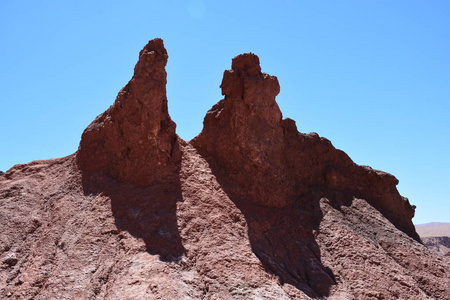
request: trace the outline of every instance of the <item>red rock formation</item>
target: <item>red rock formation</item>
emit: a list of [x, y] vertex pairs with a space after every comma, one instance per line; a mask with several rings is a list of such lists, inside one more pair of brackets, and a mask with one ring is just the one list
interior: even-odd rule
[[328, 140], [315, 134], [302, 134], [298, 132], [294, 121], [289, 119], [282, 120], [282, 115], [274, 99], [280, 90], [277, 78], [261, 72], [259, 60], [255, 54], [247, 53], [235, 57], [232, 62], [232, 69], [225, 71], [221, 87], [225, 98], [215, 105], [206, 115], [202, 132], [191, 142], [210, 162], [226, 180], [233, 183], [233, 188], [237, 198], [247, 199], [259, 204], [274, 207], [283, 207], [301, 200], [302, 196], [315, 192], [336, 194], [336, 205], [344, 204], [338, 199], [357, 197], [365, 199], [381, 212], [399, 228], [415, 239], [420, 240], [411, 221], [414, 215], [414, 210], [407, 199], [400, 196], [396, 188], [398, 180], [390, 174], [354, 164], [345, 153], [334, 148]]
[[409, 228], [413, 210], [406, 199], [402, 199], [395, 188], [397, 181], [392, 175], [355, 165], [345, 153], [334, 148], [329, 141], [314, 134], [300, 134], [292, 120], [284, 120], [274, 99], [280, 88], [275, 77], [261, 73], [258, 58], [250, 53], [233, 59], [232, 70], [225, 72], [222, 87], [225, 97], [208, 112], [202, 133], [189, 144], [176, 137], [174, 124], [167, 113], [164, 66], [168, 57], [160, 40], [153, 40], [142, 50], [133, 78], [121, 92], [113, 105], [85, 130], [78, 153], [63, 158], [16, 165], [0, 178], [0, 299], [304, 299], [319, 298], [342, 299], [448, 299], [450, 294], [450, 257], [436, 254], [417, 241], [414, 229]]
[[142, 186], [164, 181], [167, 176], [177, 172], [181, 156], [175, 131], [176, 125], [171, 119], [168, 113], [166, 93], [166, 66], [168, 55], [161, 39], [154, 39], [149, 42], [139, 54], [139, 60], [135, 67], [133, 78], [119, 93], [113, 105], [90, 124], [83, 133], [77, 155], [77, 162], [80, 169], [90, 174], [104, 174], [117, 179], [121, 182], [136, 184]]

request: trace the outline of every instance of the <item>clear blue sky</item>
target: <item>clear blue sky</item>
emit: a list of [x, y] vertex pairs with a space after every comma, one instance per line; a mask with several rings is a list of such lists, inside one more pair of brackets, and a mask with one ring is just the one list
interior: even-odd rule
[[221, 98], [219, 87], [223, 71], [230, 67], [232, 57], [245, 52], [253, 52], [259, 55], [263, 71], [278, 77], [282, 90], [277, 99], [284, 116], [295, 119], [300, 132], [316, 132], [332, 141], [336, 147], [346, 151], [355, 162], [393, 173], [400, 181], [399, 191], [417, 206], [415, 223], [450, 222], [450, 120], [450, 1], [379, 0], [321, 1], [213, 1], [193, 0], [143, 1], [38, 1], [1, 0], [0, 5], [0, 170], [5, 171], [15, 164], [68, 155], [76, 151], [82, 131], [99, 114], [112, 104], [118, 92], [130, 79], [141, 48], [152, 38], [162, 37], [169, 52], [168, 75], [168, 94], [170, 114], [177, 124], [177, 133], [188, 141], [201, 131], [203, 118], [207, 110]]

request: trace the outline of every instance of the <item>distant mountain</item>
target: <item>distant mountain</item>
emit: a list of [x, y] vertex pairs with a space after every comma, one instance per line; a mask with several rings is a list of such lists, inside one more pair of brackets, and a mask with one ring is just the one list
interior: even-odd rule
[[450, 224], [450, 223], [446, 222], [430, 222], [428, 223], [418, 224], [414, 225], [417, 227], [421, 227], [436, 226]]
[[422, 240], [426, 246], [430, 248], [439, 253], [446, 254], [450, 254], [450, 223], [434, 222], [429, 223], [416, 225], [416, 229]]
[[450, 237], [450, 223], [436, 222], [432, 222], [430, 223], [420, 224], [416, 225], [416, 230], [419, 235], [421, 238], [428, 237], [433, 237], [446, 236]]

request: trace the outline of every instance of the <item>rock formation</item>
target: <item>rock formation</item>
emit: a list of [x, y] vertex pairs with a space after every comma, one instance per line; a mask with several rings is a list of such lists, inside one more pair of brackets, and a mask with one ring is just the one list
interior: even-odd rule
[[139, 60], [135, 68], [133, 77], [130, 81], [119, 93], [114, 103], [109, 109], [99, 116], [87, 127], [82, 136], [79, 149], [77, 153], [77, 162], [80, 169], [90, 174], [103, 174], [118, 179], [118, 181], [143, 186], [164, 182], [171, 175], [176, 172], [180, 162], [181, 155], [175, 130], [176, 126], [169, 116], [168, 111], [166, 93], [166, 74], [165, 67], [168, 59], [168, 55], [161, 39], [156, 39], [149, 42], [139, 54]]
[[334, 148], [328, 140], [315, 134], [302, 134], [298, 132], [294, 121], [289, 119], [284, 120], [275, 99], [280, 90], [277, 78], [261, 72], [259, 60], [256, 55], [250, 53], [236, 56], [232, 62], [232, 69], [225, 71], [221, 87], [225, 99], [216, 104], [205, 116], [203, 132], [191, 142], [208, 158], [240, 192], [236, 196], [267, 206], [282, 207], [302, 200], [303, 196], [313, 193], [332, 194], [337, 206], [349, 202], [343, 200], [358, 197], [365, 199], [378, 209], [400, 229], [417, 240], [420, 240], [411, 221], [414, 215], [414, 209], [406, 198], [401, 197], [396, 189], [398, 180], [392, 175], [363, 166], [358, 166], [343, 152]]
[[437, 254], [423, 246], [411, 222], [415, 209], [396, 191], [397, 180], [392, 175], [354, 164], [347, 155], [316, 134], [298, 133], [294, 120], [284, 119], [274, 99], [280, 88], [276, 77], [262, 73], [257, 55], [243, 53], [232, 60], [232, 70], [225, 71], [221, 88], [225, 97], [206, 114], [203, 131], [189, 143], [175, 135], [175, 125], [169, 117], [165, 90], [167, 53], [160, 38], [149, 42], [140, 53], [133, 78], [120, 92], [114, 104], [84, 131], [78, 152], [67, 157], [13, 166], [0, 179], [0, 297], [8, 299], [306, 299], [317, 298], [344, 299], [447, 299], [450, 294], [450, 257]]

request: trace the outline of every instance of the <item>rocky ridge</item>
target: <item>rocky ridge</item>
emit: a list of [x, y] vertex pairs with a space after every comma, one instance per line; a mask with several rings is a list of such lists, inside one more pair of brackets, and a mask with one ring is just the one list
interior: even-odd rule
[[238, 188], [246, 194], [237, 196], [266, 206], [281, 207], [300, 201], [303, 196], [314, 193], [332, 193], [338, 206], [347, 203], [355, 196], [365, 199], [378, 209], [400, 229], [415, 239], [420, 240], [411, 221], [414, 215], [414, 209], [406, 198], [401, 197], [396, 188], [398, 180], [390, 174], [363, 166], [358, 166], [342, 151], [335, 149], [330, 141], [315, 134], [302, 134], [298, 132], [294, 120], [284, 119], [275, 99], [280, 90], [277, 78], [261, 72], [259, 59], [256, 55], [250, 53], [236, 56], [232, 62], [232, 69], [225, 71], [221, 87], [224, 98], [206, 114], [203, 131], [194, 139], [192, 143], [228, 181], [232, 183], [234, 189]]
[[156, 39], [149, 42], [140, 53], [133, 77], [121, 91], [113, 105], [89, 125], [83, 134], [78, 152], [68, 157], [14, 166], [0, 178], [0, 224], [4, 229], [0, 238], [0, 294], [3, 298], [24, 299], [302, 299], [320, 298], [341, 299], [447, 299], [450, 294], [450, 257], [436, 254], [422, 245], [411, 221], [415, 209], [396, 190], [397, 179], [389, 174], [354, 164], [345, 153], [334, 148], [331, 142], [314, 134], [299, 133], [293, 120], [283, 118], [275, 100], [280, 88], [277, 78], [261, 72], [258, 56], [250, 53], [234, 57], [231, 69], [225, 71], [221, 87], [224, 98], [206, 114], [203, 131], [189, 143], [178, 137], [167, 110], [165, 65], [168, 57], [161, 39]]

